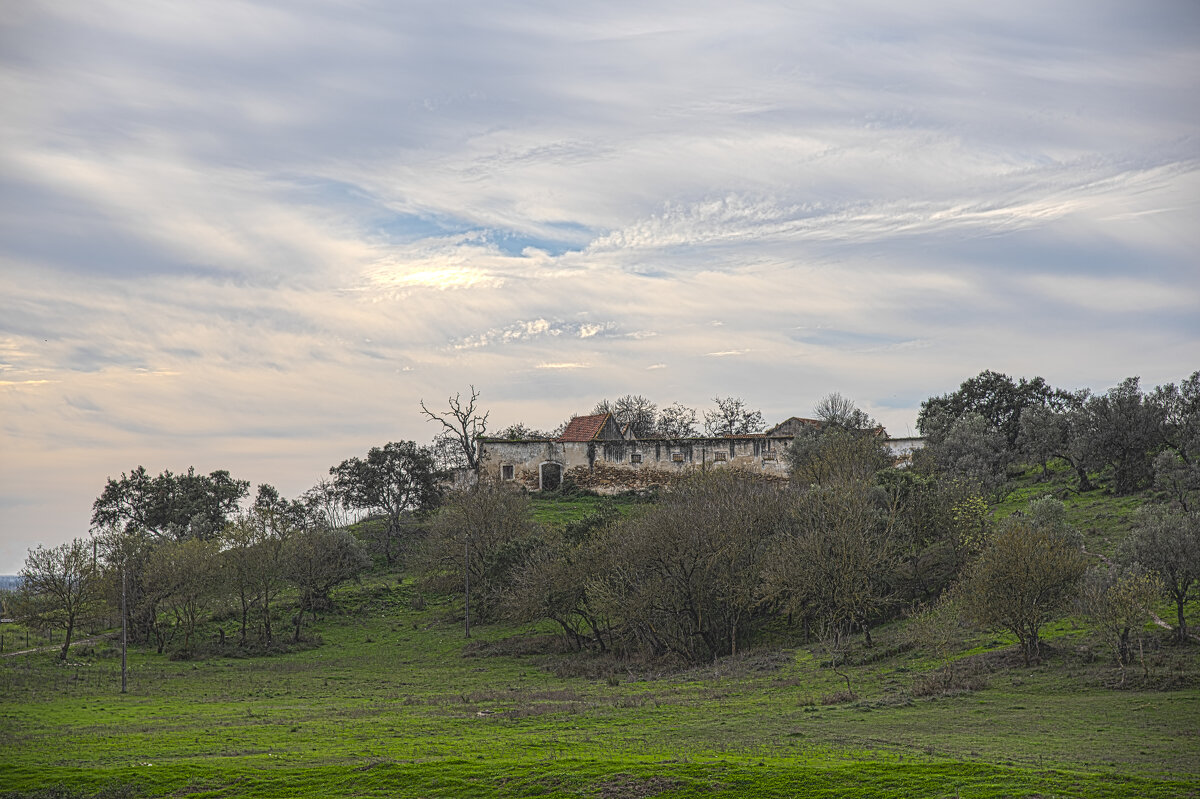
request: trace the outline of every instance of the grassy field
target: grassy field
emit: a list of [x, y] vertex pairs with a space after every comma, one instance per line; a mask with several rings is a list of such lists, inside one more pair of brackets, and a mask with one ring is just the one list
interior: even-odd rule
[[[63, 667], [44, 654], [0, 662], [0, 786], [47, 797], [52, 786], [179, 796], [289, 796], [308, 793], [351, 796], [1039, 796], [1200, 796], [1200, 692], [1193, 687], [1174, 690], [1111, 690], [1112, 668], [1078, 655], [1070, 623], [1049, 631], [1061, 656], [1031, 670], [993, 662], [983, 689], [934, 698], [913, 698], [912, 685], [933, 664], [899, 645], [899, 626], [882, 629], [875, 649], [855, 656], [882, 659], [851, 668], [856, 699], [837, 701], [842, 682], [802, 646], [770, 647], [688, 672], [663, 675], [622, 671], [613, 662], [556, 652], [556, 638], [539, 629], [480, 627], [468, 643], [451, 608], [434, 604], [413, 611], [408, 585], [379, 581], [341, 593], [342, 613], [318, 624], [322, 646], [268, 658], [176, 662], [140, 653], [132, 657], [131, 692], [119, 695], [119, 661], [111, 648], [85, 648]], [[1151, 672], [1163, 682], [1194, 680], [1194, 654], [1166, 648], [1152, 654]], [[981, 658], [1006, 642], [980, 640]]]
[[[432, 600], [417, 610], [411, 583], [389, 574], [339, 592], [339, 612], [322, 619], [313, 630], [321, 645], [270, 657], [175, 661], [138, 651], [131, 656], [130, 693], [119, 695], [119, 657], [111, 644], [79, 648], [63, 666], [49, 653], [0, 658], [0, 795], [50, 797], [85, 795], [438, 797], [535, 796], [627, 798], [662, 797], [1200, 797], [1200, 672], [1196, 647], [1175, 647], [1153, 632], [1144, 665], [1118, 690], [1116, 671], [1077, 623], [1067, 619], [1045, 631], [1055, 654], [1041, 666], [1020, 667], [1005, 639], [978, 634], [953, 660], [971, 686], [939, 694], [921, 688], [942, 664], [906, 645], [903, 622], [878, 629], [875, 647], [850, 653], [852, 692], [791, 629], [777, 627], [750, 653], [684, 672], [630, 666], [604, 657], [564, 653], [549, 627], [473, 626], [473, 638], [465, 641], [457, 607]], [[538, 502], [539, 519], [560, 525], [594, 509], [597, 499]]]

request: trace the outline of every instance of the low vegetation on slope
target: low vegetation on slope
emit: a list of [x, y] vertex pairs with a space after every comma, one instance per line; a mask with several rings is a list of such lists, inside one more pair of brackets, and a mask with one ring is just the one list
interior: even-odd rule
[[[529, 496], [484, 483], [421, 515], [385, 502], [370, 481], [425, 457], [407, 447], [381, 448], [334, 469], [374, 517], [347, 528], [333, 511], [338, 489], [289, 502], [266, 486], [249, 511], [218, 525], [225, 505], [152, 504], [158, 516], [128, 512], [130, 497], [231, 498], [248, 490], [225, 473], [123, 477], [105, 489], [125, 528], [106, 527], [102, 566], [70, 548], [37, 551], [46, 579], [5, 600], [23, 624], [0, 627], [0, 784], [11, 796], [577, 796], [581, 797], [720, 796], [1200, 796], [1200, 668], [1195, 631], [1200, 542], [1195, 515], [1200, 376], [1145, 398], [1130, 381], [1098, 398], [1057, 393], [1043, 383], [985, 373], [923, 410], [931, 447], [905, 472], [886, 466], [871, 420], [848, 403], [790, 448], [793, 481], [787, 487], [731, 472], [700, 474], [658, 497]], [[123, 584], [132, 594], [129, 692], [122, 695], [119, 653], [111, 632], [95, 637]], [[1134, 421], [1140, 433], [1132, 449], [1110, 447], [1114, 417]], [[62, 556], [81, 577], [58, 602], [52, 559]], [[62, 633], [86, 639], [69, 649]]]

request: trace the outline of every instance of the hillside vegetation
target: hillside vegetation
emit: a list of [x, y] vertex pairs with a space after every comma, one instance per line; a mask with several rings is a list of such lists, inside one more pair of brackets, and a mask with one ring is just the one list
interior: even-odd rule
[[[822, 649], [782, 623], [765, 631], [752, 651], [691, 668], [659, 670], [652, 665], [572, 652], [549, 625], [490, 624], [463, 638], [461, 603], [421, 595], [406, 576], [383, 573], [335, 592], [335, 611], [319, 618], [309, 648], [269, 657], [174, 660], [139, 650], [131, 658], [130, 694], [120, 696], [118, 655], [111, 640], [76, 648], [65, 665], [48, 653], [0, 660], [0, 725], [6, 744], [0, 779], [17, 796], [291, 796], [304, 793], [350, 796], [915, 796], [1184, 796], [1200, 793], [1200, 690], [1194, 648], [1177, 646], [1151, 624], [1144, 631], [1145, 680], [1117, 691], [1116, 671], [1085, 623], [1069, 617], [1046, 631], [1048, 658], [1026, 669], [1007, 637], [970, 632], [953, 651], [937, 654], [914, 648], [910, 621], [898, 620], [878, 628], [872, 649], [855, 642], [840, 670], [849, 675], [856, 696], [850, 699]], [[1069, 506], [1073, 521], [1096, 542], [1121, 535], [1128, 503], [1098, 493]], [[604, 503], [591, 497], [534, 502], [535, 514], [580, 519]], [[1019, 491], [1056, 491], [1058, 484], [1029, 484]], [[957, 677], [943, 682], [952, 663]]]
[[[1099, 420], [1120, 394], [1063, 398], [1044, 385], [985, 373], [955, 394], [929, 401], [930, 445], [906, 471], [892, 468], [871, 419], [835, 394], [822, 408], [833, 412], [789, 447], [790, 485], [728, 470], [693, 475], [660, 495], [601, 498], [571, 491], [533, 497], [489, 482], [440, 497], [427, 451], [392, 443], [334, 468], [343, 483], [289, 502], [264, 485], [251, 509], [221, 521], [248, 487], [223, 473], [149, 476], [144, 470], [108, 484], [97, 510], [108, 514], [102, 568], [80, 544], [31, 552], [21, 593], [4, 599], [22, 624], [0, 627], [0, 785], [12, 796], [563, 796], [596, 797], [707, 796], [1200, 796], [1200, 667], [1195, 629], [1200, 537], [1195, 508], [1198, 408], [1173, 417], [1146, 399], [1141, 443], [1117, 452]], [[1075, 459], [1033, 446], [1021, 419], [1072, 421]], [[111, 630], [115, 597], [132, 583], [129, 693], [122, 694], [119, 650]], [[337, 497], [384, 509], [353, 525], [337, 515]], [[386, 505], [380, 474], [414, 489]], [[142, 513], [129, 497], [192, 497], [176, 506], [150, 501]], [[1194, 375], [1184, 394], [1200, 401], [1200, 378]], [[78, 575], [65, 591], [55, 569]]]

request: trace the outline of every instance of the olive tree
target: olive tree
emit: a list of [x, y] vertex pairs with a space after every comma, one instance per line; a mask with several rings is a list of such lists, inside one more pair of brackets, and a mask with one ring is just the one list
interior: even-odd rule
[[1063, 521], [1061, 504], [1050, 498], [1032, 503], [1029, 515], [1005, 519], [969, 571], [962, 585], [963, 608], [977, 625], [985, 628], [1007, 630], [1017, 637], [1026, 666], [1040, 658], [1040, 628], [1065, 612], [1087, 567], [1080, 536]]
[[1162, 581], [1137, 563], [1131, 566], [1118, 566], [1091, 569], [1083, 582], [1080, 598], [1081, 609], [1096, 625], [1106, 639], [1114, 645], [1114, 654], [1124, 682], [1125, 669], [1132, 659], [1131, 633], [1150, 619], [1152, 606], [1162, 589]]
[[379, 533], [379, 544], [387, 564], [392, 566], [395, 546], [400, 540], [405, 514], [426, 511], [436, 506], [442, 499], [441, 474], [435, 465], [432, 452], [409, 441], [402, 441], [371, 448], [365, 459], [351, 458], [330, 469], [336, 489], [346, 507], [384, 516], [386, 521]]
[[1084, 405], [1084, 431], [1093, 458], [1100, 464], [1109, 466], [1112, 470], [1112, 491], [1125, 496], [1148, 486], [1153, 480], [1153, 455], [1161, 440], [1161, 421], [1163, 412], [1141, 393], [1138, 377], [1130, 377], [1103, 394], [1090, 397]]
[[1200, 582], [1200, 512], [1180, 513], [1161, 506], [1143, 506], [1135, 513], [1133, 528], [1122, 549], [1123, 561], [1140, 563], [1160, 579], [1165, 593], [1175, 603], [1177, 620], [1176, 634], [1179, 641], [1184, 641], [1188, 634], [1185, 606], [1195, 595]]
[[1011, 451], [1006, 447], [1003, 435], [987, 418], [977, 412], [967, 412], [953, 421], [926, 445], [923, 455], [933, 461], [939, 470], [951, 476], [964, 478], [974, 481], [984, 493], [995, 496], [1001, 493], [1007, 477], [1007, 467], [1011, 459]]

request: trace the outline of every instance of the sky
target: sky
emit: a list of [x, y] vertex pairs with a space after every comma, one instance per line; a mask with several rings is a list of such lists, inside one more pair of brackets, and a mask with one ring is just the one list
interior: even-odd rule
[[395, 439], [428, 442], [437, 431], [418, 412], [474, 385], [495, 429], [518, 421], [544, 429], [627, 392], [707, 409], [715, 396], [741, 396], [772, 423], [810, 410], [834, 390], [854, 400], [897, 435], [913, 434], [919, 404], [985, 369], [1102, 391], [1135, 374], [1146, 387], [1179, 380], [1200, 367], [1200, 5], [1192, 2], [719, 2], [235, 2], [29, 1], [5, 3], [0, 25], [0, 575], [18, 571], [28, 548], [88, 535], [91, 505], [107, 481], [142, 464], [150, 471], [217, 470], [297, 496], [343, 460]]

